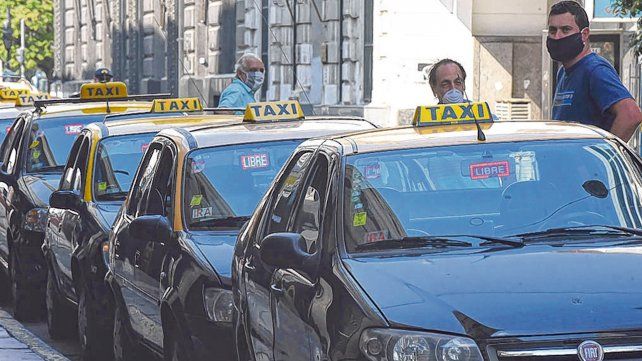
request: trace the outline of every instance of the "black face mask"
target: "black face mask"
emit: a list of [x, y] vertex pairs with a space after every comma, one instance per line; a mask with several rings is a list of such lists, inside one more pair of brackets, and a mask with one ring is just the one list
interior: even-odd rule
[[581, 32], [559, 39], [553, 39], [550, 37], [547, 38], [547, 49], [552, 59], [557, 61], [564, 62], [572, 60], [580, 54], [584, 48], [584, 44], [582, 40], [582, 33]]

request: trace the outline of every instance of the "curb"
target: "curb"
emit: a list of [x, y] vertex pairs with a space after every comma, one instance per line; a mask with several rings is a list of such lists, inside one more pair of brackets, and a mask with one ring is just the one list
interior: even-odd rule
[[70, 361], [68, 359], [25, 328], [22, 324], [17, 321], [8, 313], [6, 311], [0, 310], [0, 325], [13, 337], [26, 345], [35, 353], [46, 361]]

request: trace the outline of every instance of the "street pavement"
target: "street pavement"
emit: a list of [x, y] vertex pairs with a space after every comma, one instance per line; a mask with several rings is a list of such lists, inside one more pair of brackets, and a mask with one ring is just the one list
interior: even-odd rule
[[28, 330], [11, 316], [8, 312], [0, 309], [0, 361], [12, 361], [16, 360], [37, 361], [69, 361], [69, 359], [51, 347]]

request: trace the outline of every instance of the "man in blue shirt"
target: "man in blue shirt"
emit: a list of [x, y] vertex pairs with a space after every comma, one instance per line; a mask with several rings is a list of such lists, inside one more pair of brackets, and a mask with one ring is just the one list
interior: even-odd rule
[[547, 48], [552, 59], [560, 61], [563, 65], [557, 75], [557, 83], [552, 110], [552, 119], [578, 122], [597, 126], [610, 132], [627, 142], [642, 121], [642, 112], [629, 92], [624, 86], [612, 65], [606, 60], [591, 51], [589, 40], [590, 33], [588, 17], [584, 9], [576, 1], [568, 0], [557, 3], [551, 7], [548, 19], [548, 29]]
[[236, 67], [236, 76], [228, 87], [225, 88], [221, 95], [218, 106], [222, 108], [245, 108], [248, 103], [255, 102], [254, 93], [258, 91], [263, 84], [265, 68], [262, 60], [255, 55], [250, 53], [246, 53], [237, 60]]

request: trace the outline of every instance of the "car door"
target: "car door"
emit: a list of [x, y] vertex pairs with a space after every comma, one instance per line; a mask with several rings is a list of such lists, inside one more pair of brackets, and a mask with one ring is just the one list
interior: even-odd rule
[[[135, 246], [134, 283], [135, 304], [138, 308], [141, 325], [146, 328], [140, 332], [144, 337], [159, 347], [163, 346], [162, 324], [160, 314], [160, 300], [164, 290], [160, 286], [160, 276], [168, 246], [153, 239], [131, 239]], [[141, 199], [137, 215], [161, 215], [169, 218], [172, 213], [175, 166], [176, 162], [176, 151], [173, 145], [168, 140], [161, 152], [158, 164], [152, 176], [151, 186]]]
[[274, 194], [275, 198], [262, 219], [261, 232], [257, 232], [257, 236], [247, 248], [243, 261], [243, 279], [247, 320], [248, 332], [256, 360], [273, 360], [273, 339], [274, 335], [272, 321], [272, 311], [270, 305], [270, 286], [274, 269], [261, 261], [259, 256], [261, 240], [268, 234], [286, 231], [289, 218], [300, 187], [299, 185], [308, 167], [312, 152], [308, 150], [299, 153], [294, 156], [277, 182], [277, 190]]
[[[71, 256], [75, 246], [80, 217], [76, 210], [62, 209], [50, 207], [49, 212], [46, 240], [54, 259], [54, 270], [57, 275], [57, 279], [62, 282], [64, 292], [69, 295], [72, 291]], [[76, 192], [80, 198], [81, 193], [80, 184], [81, 184], [86, 164], [87, 153], [89, 152], [89, 138], [86, 133], [82, 133], [75, 141], [65, 166], [59, 187], [59, 190]]]
[[[270, 297], [273, 307], [272, 313], [274, 329], [274, 361], [287, 360], [317, 360], [321, 352], [317, 343], [314, 339], [314, 323], [313, 316], [319, 316], [318, 312], [313, 312], [313, 307], [319, 311], [325, 311], [323, 304], [324, 299], [329, 307], [329, 299], [324, 297], [324, 293], [331, 292], [329, 288], [318, 287], [316, 275], [307, 274], [301, 270], [287, 269], [276, 269], [272, 276], [270, 287]], [[308, 254], [320, 254], [322, 224], [329, 185], [329, 159], [324, 153], [317, 153], [309, 175], [302, 192], [298, 195], [299, 199], [288, 223], [288, 232], [301, 234], [306, 242]], [[319, 288], [324, 291], [318, 293]]]
[[27, 124], [25, 117], [19, 117], [13, 125], [4, 141], [2, 148], [2, 164], [0, 168], [0, 248], [1, 260], [8, 261], [8, 244], [7, 235], [10, 225], [10, 221], [9, 217], [11, 209], [11, 203], [16, 185], [15, 175], [19, 158], [21, 141], [24, 137], [24, 130]]
[[113, 260], [111, 261], [114, 278], [121, 292], [127, 313], [130, 319], [130, 324], [135, 331], [143, 334], [145, 327], [145, 320], [140, 311], [142, 305], [138, 304], [139, 299], [136, 282], [136, 265], [139, 261], [140, 256], [139, 247], [136, 240], [130, 235], [129, 226], [138, 215], [140, 209], [145, 209], [141, 205], [144, 201], [144, 195], [151, 190], [153, 174], [158, 166], [163, 145], [158, 142], [152, 142], [147, 150], [139, 167], [122, 214], [114, 226], [114, 233], [112, 234]]

